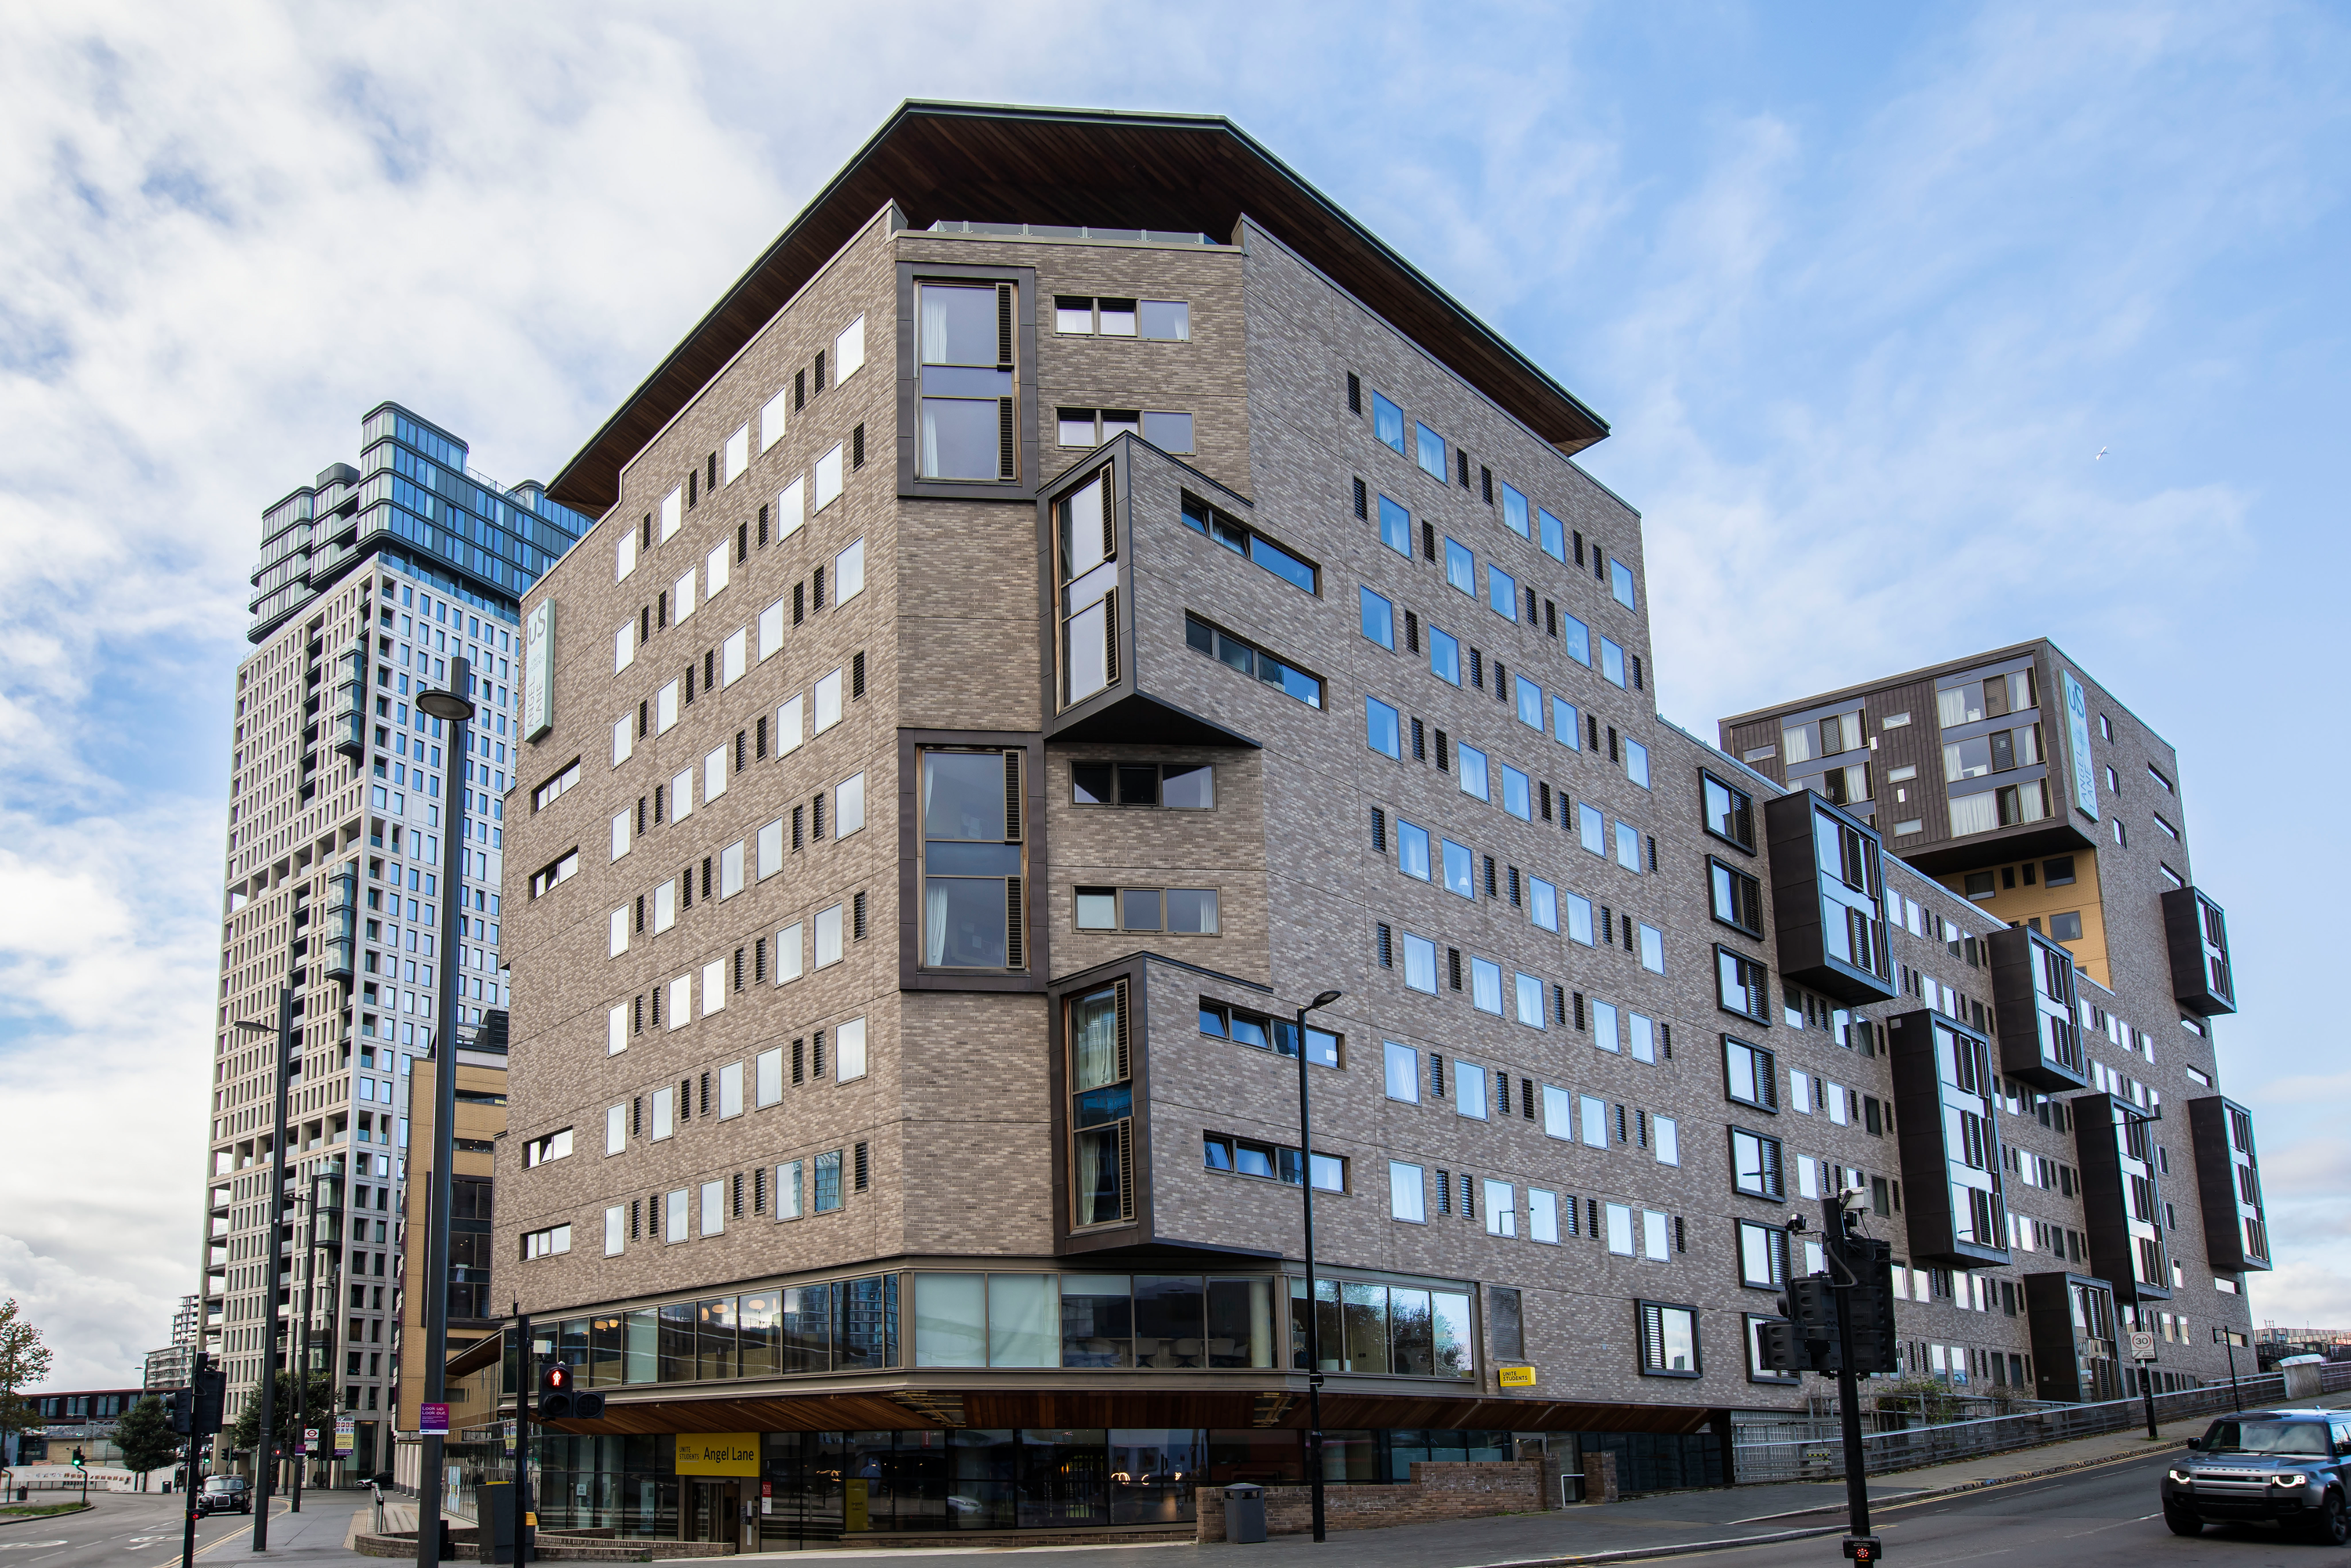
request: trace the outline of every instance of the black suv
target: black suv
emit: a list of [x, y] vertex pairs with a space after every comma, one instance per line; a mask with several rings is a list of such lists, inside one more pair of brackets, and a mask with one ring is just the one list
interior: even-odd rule
[[2329, 1546], [2351, 1543], [2351, 1512], [2346, 1512], [2346, 1495], [2351, 1495], [2351, 1413], [2322, 1409], [2285, 1409], [2252, 1412], [2216, 1420], [2202, 1437], [2188, 1439], [2194, 1455], [2168, 1470], [2159, 1486], [2165, 1522], [2176, 1534], [2195, 1535], [2209, 1522], [2271, 1522]]

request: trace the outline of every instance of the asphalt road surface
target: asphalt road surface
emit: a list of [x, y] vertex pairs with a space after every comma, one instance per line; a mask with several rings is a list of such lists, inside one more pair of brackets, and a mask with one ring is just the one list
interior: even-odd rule
[[[1903, 1568], [1932, 1568], [1964, 1563], [1988, 1568], [2035, 1568], [2058, 1563], [2066, 1568], [2268, 1568], [2272, 1565], [2351, 1563], [2351, 1554], [2285, 1537], [2273, 1527], [2208, 1525], [2201, 1537], [2175, 1537], [2160, 1519], [2158, 1485], [2163, 1469], [2179, 1462], [2181, 1450], [2169, 1447], [2154, 1455], [2071, 1474], [1875, 1512], [1872, 1525], [1884, 1545], [1884, 1562]], [[1677, 1561], [1744, 1568], [1818, 1568], [1844, 1561], [1834, 1535], [1771, 1545], [1705, 1553]], [[1792, 1526], [1811, 1523], [1810, 1518], [1785, 1521]]]
[[[0, 1568], [172, 1568], [179, 1563], [183, 1546], [184, 1497], [178, 1493], [92, 1493], [90, 1512], [0, 1525]], [[297, 1533], [289, 1526], [302, 1526], [301, 1536], [316, 1536], [327, 1526], [340, 1549], [356, 1494], [331, 1493], [321, 1496], [306, 1493], [303, 1514], [298, 1521], [286, 1516], [282, 1498], [275, 1504], [271, 1524], [272, 1546]], [[200, 1563], [218, 1563], [225, 1556], [246, 1556], [254, 1520], [250, 1514], [218, 1514], [197, 1521], [196, 1548]], [[55, 1493], [34, 1493], [43, 1500], [68, 1500]]]

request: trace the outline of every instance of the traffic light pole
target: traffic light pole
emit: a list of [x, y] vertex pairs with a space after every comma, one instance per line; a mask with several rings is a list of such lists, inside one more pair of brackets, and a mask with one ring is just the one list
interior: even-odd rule
[[517, 1311], [518, 1358], [516, 1388], [516, 1447], [515, 1468], [514, 1562], [517, 1568], [531, 1559], [525, 1531], [530, 1508], [528, 1469], [529, 1417], [532, 1401], [537, 1397], [539, 1380], [529, 1316]]
[[[285, 1216], [289, 1062], [293, 1051], [294, 973], [289, 972], [287, 984], [280, 989], [278, 1028], [274, 1048], [274, 1130], [266, 1211], [268, 1227], [265, 1263], [265, 1329], [258, 1427], [252, 1552], [267, 1552], [269, 1508], [274, 1489], [278, 1452], [274, 1385], [278, 1366], [277, 1299], [283, 1279], [283, 1257], [279, 1238]], [[292, 1361], [292, 1325], [289, 1321], [287, 1361]]]
[[1860, 1419], [1855, 1334], [1855, 1289], [1861, 1278], [1850, 1265], [1847, 1241], [1858, 1216], [1846, 1209], [1840, 1197], [1823, 1200], [1825, 1257], [1831, 1267], [1831, 1288], [1839, 1298], [1838, 1328], [1840, 1356], [1837, 1378], [1849, 1520], [1844, 1556], [1859, 1562], [1877, 1562], [1880, 1548], [1871, 1534], [1866, 1477], [1866, 1460]]

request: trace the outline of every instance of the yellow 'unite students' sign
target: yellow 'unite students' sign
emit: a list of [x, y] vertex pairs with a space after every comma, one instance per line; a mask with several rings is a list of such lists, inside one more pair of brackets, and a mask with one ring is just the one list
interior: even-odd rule
[[1531, 1365], [1503, 1366], [1499, 1368], [1499, 1385], [1504, 1387], [1531, 1387], [1536, 1385], [1536, 1369]]
[[675, 1436], [675, 1474], [685, 1475], [756, 1477], [759, 1472], [760, 1437], [758, 1433], [680, 1433]]

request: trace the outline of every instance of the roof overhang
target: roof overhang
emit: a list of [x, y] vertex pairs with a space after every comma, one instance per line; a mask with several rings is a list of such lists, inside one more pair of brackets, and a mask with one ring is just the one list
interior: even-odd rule
[[601, 517], [617, 498], [619, 471], [878, 212], [893, 201], [914, 229], [946, 219], [1186, 231], [1228, 238], [1244, 214], [1562, 452], [1572, 454], [1605, 437], [1606, 423], [1442, 289], [1224, 117], [906, 101], [903, 104], [557, 475], [547, 494], [590, 517]]

